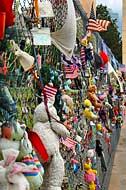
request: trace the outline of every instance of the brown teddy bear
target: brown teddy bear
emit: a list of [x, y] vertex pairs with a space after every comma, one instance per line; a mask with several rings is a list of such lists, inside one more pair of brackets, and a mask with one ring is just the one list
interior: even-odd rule
[[95, 85], [90, 85], [88, 88], [88, 95], [87, 95], [89, 100], [90, 100], [92, 104], [95, 108], [96, 111], [100, 111], [99, 110], [102, 106], [102, 104], [98, 98], [96, 94], [96, 91], [97, 89]]

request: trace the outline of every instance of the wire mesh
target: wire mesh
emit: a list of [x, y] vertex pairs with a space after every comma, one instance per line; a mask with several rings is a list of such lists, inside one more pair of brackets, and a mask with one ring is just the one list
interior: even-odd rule
[[[38, 93], [36, 89], [35, 85], [29, 72], [24, 74], [19, 66], [18, 60], [16, 60], [12, 52], [8, 52], [8, 71], [10, 68], [11, 72], [8, 75], [6, 79], [7, 84], [14, 99], [17, 104], [17, 111], [18, 109], [17, 116], [18, 118], [24, 120], [28, 127], [31, 127], [33, 122], [32, 117], [34, 110], [38, 102], [37, 101]], [[30, 54], [34, 54], [32, 47], [32, 36], [30, 31], [30, 27], [36, 26], [36, 22], [30, 23], [29, 19], [30, 20], [35, 20], [34, 4], [32, 0], [25, 0], [21, 1], [15, 0], [14, 8], [16, 16], [16, 25], [15, 23], [16, 31], [16, 35], [14, 39], [21, 47], [23, 40], [24, 44], [23, 50]], [[79, 185], [83, 184], [82, 185], [82, 189], [87, 189], [88, 187], [84, 180], [84, 174], [83, 165], [86, 160], [86, 153], [89, 147], [84, 145], [80, 147], [77, 146], [76, 153], [76, 158], [79, 162], [79, 171], [76, 175], [74, 172], [70, 160], [74, 155], [74, 153], [67, 150], [63, 147], [61, 147], [61, 151], [65, 161], [66, 174], [63, 185], [62, 190], [75, 190], [79, 189]], [[116, 145], [118, 141], [120, 129], [115, 127], [113, 133], [111, 137], [111, 152], [108, 154], [107, 146], [103, 138], [103, 146], [103, 151], [105, 155], [105, 159], [108, 166], [109, 166], [107, 172], [102, 171], [101, 162], [99, 158], [93, 162], [96, 169], [97, 167], [100, 185], [102, 190], [107, 190], [108, 185], [111, 172], [111, 165], [113, 159], [113, 155], [115, 151]], [[67, 0], [51, 0], [55, 16], [55, 18], [50, 20], [51, 19], [44, 19], [44, 26], [49, 26], [53, 32], [54, 31], [61, 29], [64, 24], [65, 20], [67, 16]], [[35, 55], [40, 54], [42, 58], [42, 65], [48, 61], [49, 61], [52, 67], [60, 70], [60, 65], [56, 64], [61, 62], [60, 57], [60, 52], [55, 46], [51, 45], [52, 46], [35, 47]], [[85, 20], [82, 20], [82, 15], [77, 8], [76, 13], [78, 19], [77, 22], [77, 38], [81, 38], [84, 32], [83, 29], [83, 25]], [[86, 122], [83, 118], [82, 126], [80, 128], [80, 121], [73, 126], [76, 131], [83, 137], [83, 129], [86, 128]], [[94, 135], [92, 141], [92, 145], [95, 149], [95, 141], [97, 137], [94, 130]], [[86, 89], [84, 89], [83, 97], [86, 98]], [[78, 99], [78, 94], [73, 98]], [[27, 41], [30, 41], [30, 44], [27, 44]], [[88, 81], [88, 79], [85, 80]]]

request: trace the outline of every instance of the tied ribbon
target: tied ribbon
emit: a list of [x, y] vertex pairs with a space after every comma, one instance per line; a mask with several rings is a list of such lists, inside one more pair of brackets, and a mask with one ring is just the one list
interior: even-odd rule
[[4, 74], [6, 77], [7, 71], [8, 73], [6, 61], [4, 61], [3, 66], [4, 67], [0, 67], [0, 74]]
[[7, 73], [7, 66], [6, 61], [4, 61], [4, 65], [3, 70], [4, 75], [8, 74]]
[[8, 177], [8, 179], [12, 178], [13, 176], [21, 173], [27, 172], [31, 172], [33, 170], [31, 169], [27, 169], [24, 167], [15, 163], [14, 163], [12, 167], [12, 169], [9, 173], [7, 177]]
[[31, 169], [25, 167], [25, 165], [20, 165], [17, 163], [15, 163], [17, 157], [19, 153], [20, 152], [13, 149], [6, 149], [8, 150], [4, 150], [2, 151], [4, 160], [0, 162], [0, 165], [1, 169], [4, 168], [7, 170], [7, 176], [6, 176], [8, 180], [9, 181], [13, 176], [18, 174], [20, 173], [27, 172], [31, 172]]
[[39, 17], [39, 9], [38, 0], [34, 0], [35, 10], [36, 12], [36, 16]]

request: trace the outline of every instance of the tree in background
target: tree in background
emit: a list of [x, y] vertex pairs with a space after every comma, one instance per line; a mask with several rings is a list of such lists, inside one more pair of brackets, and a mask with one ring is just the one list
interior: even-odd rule
[[116, 19], [112, 19], [110, 15], [107, 7], [102, 5], [103, 4], [101, 4], [97, 6], [96, 13], [97, 19], [100, 19], [107, 20], [111, 21], [111, 25], [109, 26], [107, 31], [102, 33], [100, 33], [101, 37], [103, 38], [105, 42], [111, 50], [115, 56], [117, 60], [121, 63], [122, 63], [122, 39], [119, 31], [118, 30], [117, 21]]

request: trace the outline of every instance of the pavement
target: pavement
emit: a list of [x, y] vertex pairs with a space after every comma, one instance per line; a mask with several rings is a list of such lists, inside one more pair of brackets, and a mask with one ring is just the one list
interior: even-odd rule
[[120, 139], [118, 144], [117, 147], [114, 160], [112, 172], [110, 180], [109, 189], [107, 190], [126, 190], [126, 120], [125, 118], [124, 124], [121, 130]]

